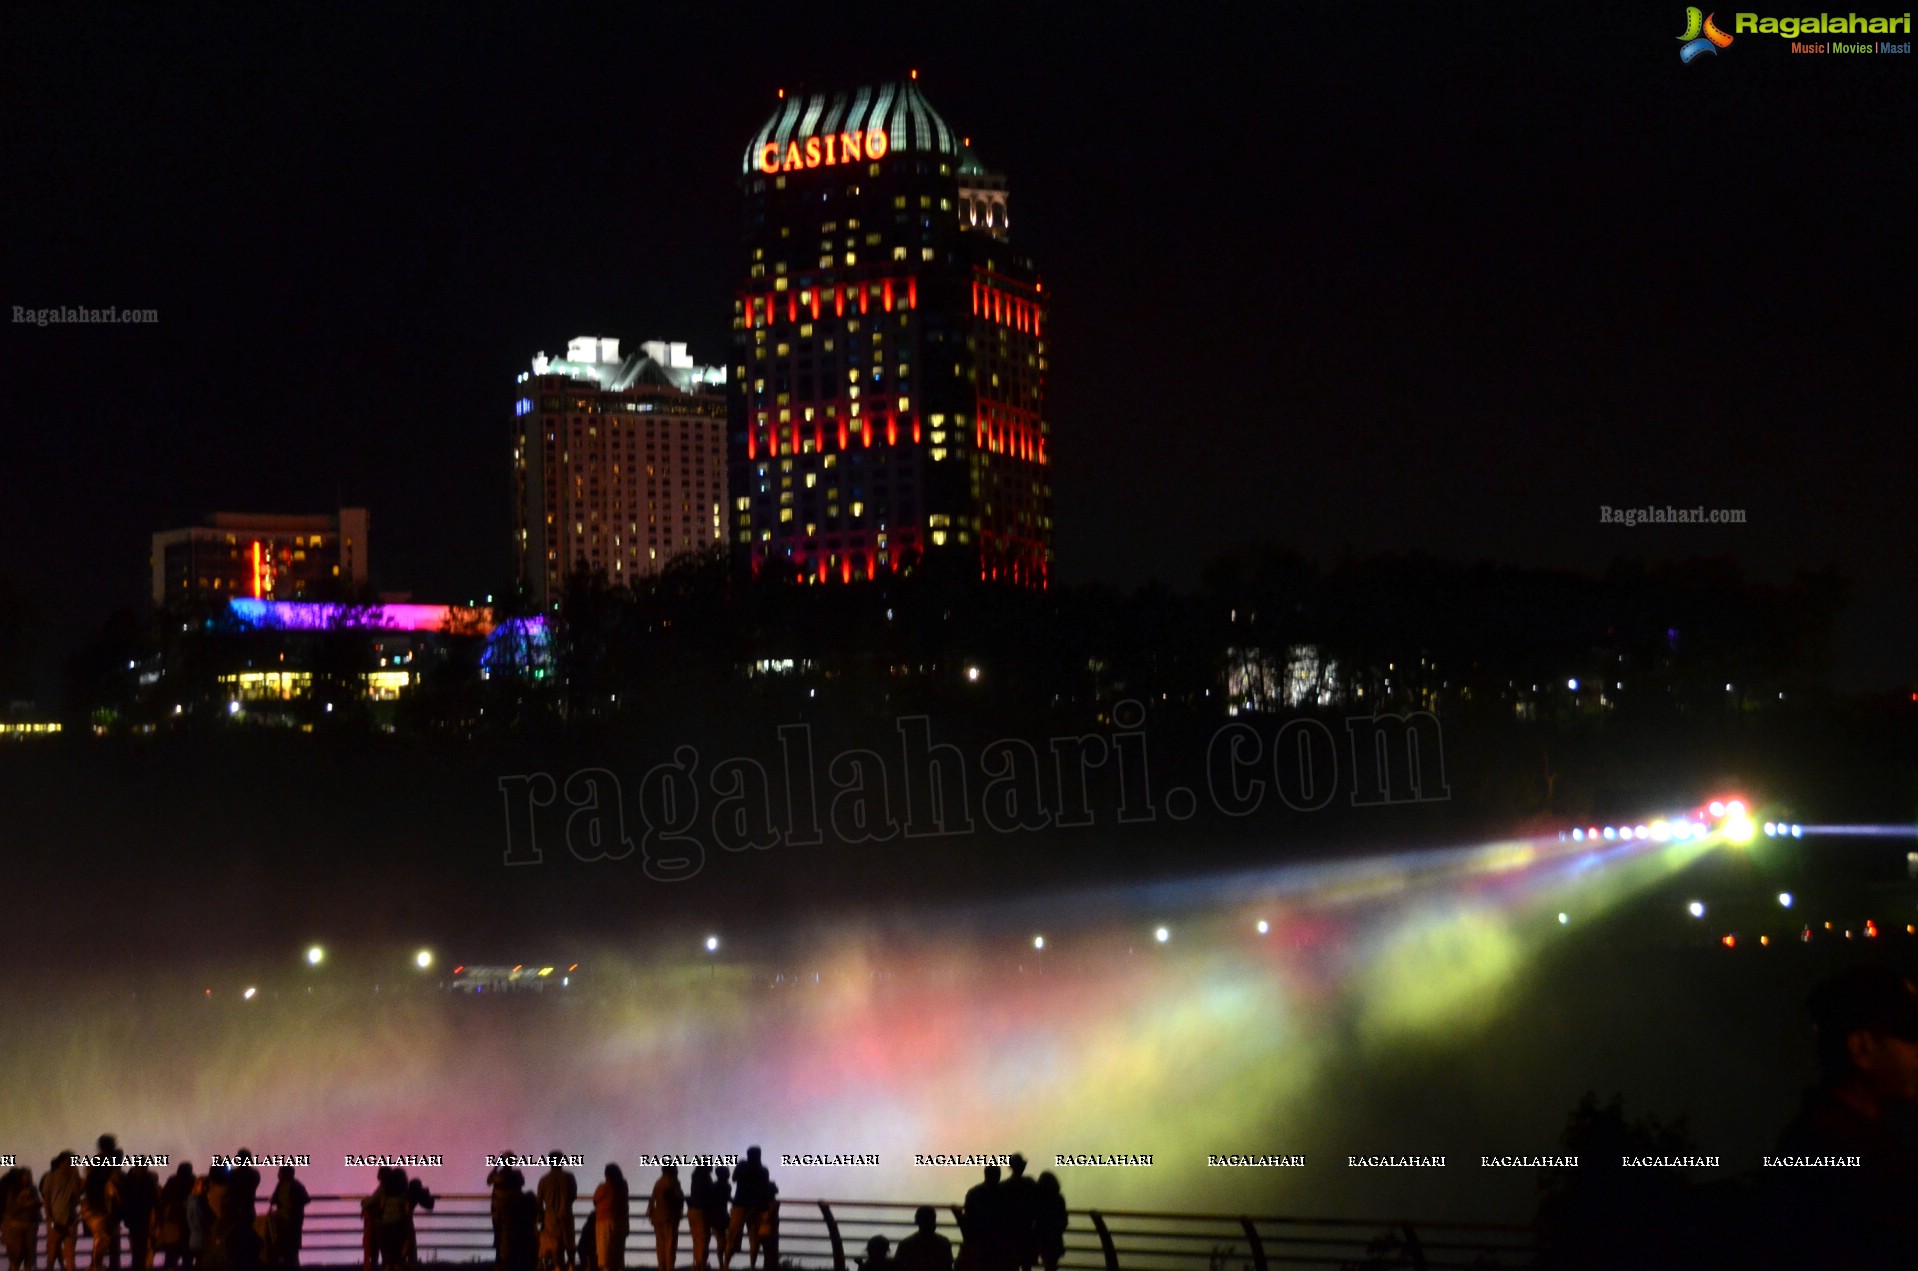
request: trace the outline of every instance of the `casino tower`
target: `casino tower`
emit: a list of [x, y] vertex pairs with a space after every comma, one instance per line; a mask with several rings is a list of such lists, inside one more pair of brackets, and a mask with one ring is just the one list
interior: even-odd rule
[[773, 569], [825, 584], [921, 571], [1043, 589], [1051, 564], [1050, 437], [1045, 407], [1046, 293], [1033, 264], [1010, 245], [1007, 181], [986, 168], [909, 80], [835, 93], [785, 94], [744, 150], [740, 178], [745, 200], [743, 279], [734, 303], [735, 354], [730, 401], [730, 539], [758, 572]]

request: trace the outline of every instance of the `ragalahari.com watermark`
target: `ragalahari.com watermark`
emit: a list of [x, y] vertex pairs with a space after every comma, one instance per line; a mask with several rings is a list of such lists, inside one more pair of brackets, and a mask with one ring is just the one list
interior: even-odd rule
[[1224, 817], [1242, 818], [1274, 804], [1294, 812], [1317, 812], [1342, 795], [1352, 808], [1449, 800], [1439, 719], [1427, 711], [1349, 717], [1339, 735], [1324, 721], [1303, 716], [1261, 731], [1241, 719], [1214, 731], [1184, 784], [1153, 771], [1141, 702], [1123, 701], [1112, 709], [1110, 730], [1031, 740], [1004, 736], [971, 754], [935, 737], [929, 716], [902, 717], [880, 749], [851, 748], [823, 757], [808, 724], [782, 724], [766, 758], [734, 755], [712, 762], [690, 746], [678, 746], [670, 761], [650, 766], [630, 791], [612, 769], [591, 766], [563, 776], [537, 771], [503, 776], [497, 782], [505, 809], [506, 866], [540, 864], [555, 837], [581, 862], [618, 861], [637, 855], [649, 879], [670, 883], [695, 877], [706, 863], [709, 845], [731, 852], [821, 844], [827, 836], [850, 845], [988, 832], [1000, 836], [1048, 830], [1189, 820], [1206, 805]]
[[86, 325], [157, 324], [159, 320], [157, 308], [122, 308], [115, 306], [96, 308], [68, 306], [32, 309], [16, 305], [12, 309], [12, 320], [14, 324], [34, 325], [42, 328], [53, 325]]
[[1704, 524], [1746, 524], [1746, 511], [1742, 509], [1721, 509], [1662, 507], [1615, 508], [1608, 505], [1600, 505], [1600, 523], [1635, 527], [1641, 525]]

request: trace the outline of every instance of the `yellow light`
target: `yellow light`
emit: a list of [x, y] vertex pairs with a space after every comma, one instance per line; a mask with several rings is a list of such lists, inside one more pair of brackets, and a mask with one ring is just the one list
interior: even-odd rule
[[1748, 844], [1754, 836], [1755, 830], [1753, 822], [1742, 814], [1728, 817], [1721, 828], [1726, 840], [1735, 844]]
[[420, 950], [416, 956], [415, 961], [417, 966], [422, 969], [427, 969], [432, 965], [433, 959], [432, 953], [428, 950]]

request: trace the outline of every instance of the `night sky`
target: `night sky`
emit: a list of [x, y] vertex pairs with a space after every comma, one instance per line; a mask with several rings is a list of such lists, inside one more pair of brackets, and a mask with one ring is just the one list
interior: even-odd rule
[[[781, 89], [830, 89], [918, 73], [926, 97], [1011, 185], [1014, 241], [1037, 259], [1053, 302], [1051, 334], [1057, 577], [1191, 586], [1208, 554], [1271, 539], [1327, 562], [1347, 548], [1595, 569], [1618, 557], [1732, 556], [1758, 580], [1834, 562], [1858, 583], [1840, 645], [1841, 688], [1882, 688], [1918, 678], [1918, 537], [1912, 533], [1913, 58], [1790, 56], [1786, 40], [1752, 34], [1687, 67], [1677, 55], [1684, 6], [1079, 6], [474, 6], [9, 6], [5, 42], [6, 306], [156, 307], [158, 326], [6, 326], [8, 552], [2, 565], [54, 613], [48, 657], [146, 590], [148, 536], [216, 510], [318, 512], [346, 503], [370, 507], [375, 585], [432, 599], [475, 596], [507, 585], [512, 377], [581, 333], [688, 341], [701, 362], [728, 362], [729, 303], [741, 273], [739, 159]], [[1600, 505], [1745, 508], [1747, 525], [1627, 529], [1599, 523]]]

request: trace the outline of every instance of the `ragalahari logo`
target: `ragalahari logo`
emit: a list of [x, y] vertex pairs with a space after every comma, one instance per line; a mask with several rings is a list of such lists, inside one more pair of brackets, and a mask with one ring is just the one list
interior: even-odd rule
[[1677, 38], [1683, 42], [1679, 51], [1682, 63], [1688, 64], [1701, 54], [1708, 53], [1715, 54], [1717, 48], [1724, 48], [1733, 42], [1733, 37], [1719, 29], [1713, 21], [1715, 14], [1706, 15], [1698, 7], [1687, 7], [1686, 12], [1686, 30]]

